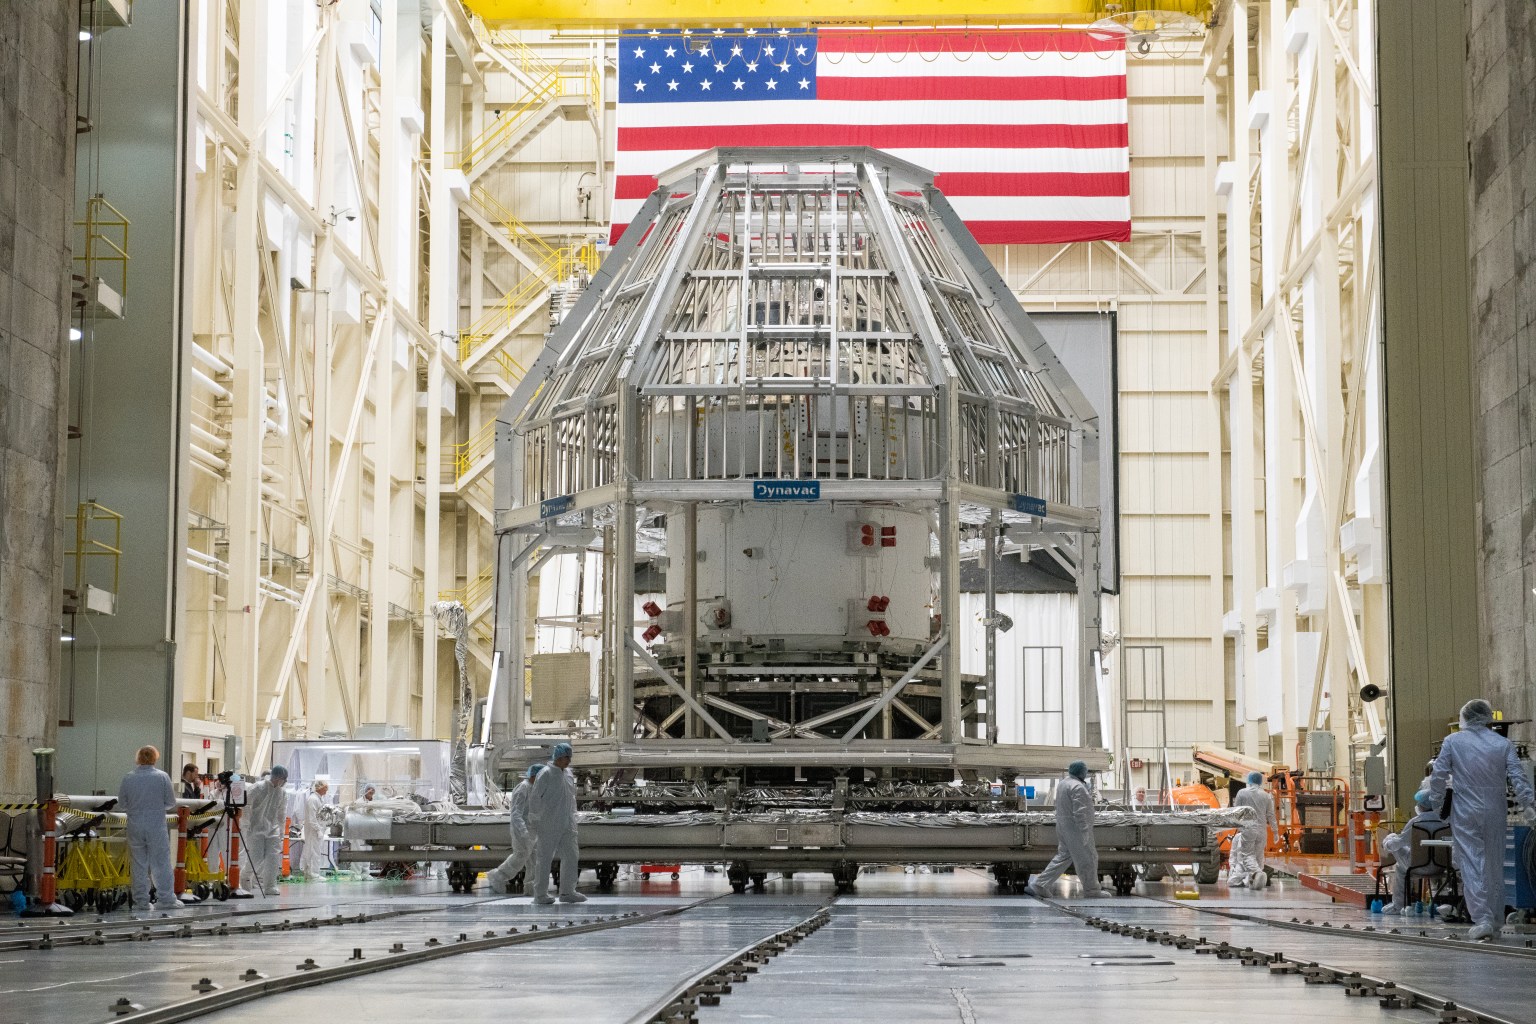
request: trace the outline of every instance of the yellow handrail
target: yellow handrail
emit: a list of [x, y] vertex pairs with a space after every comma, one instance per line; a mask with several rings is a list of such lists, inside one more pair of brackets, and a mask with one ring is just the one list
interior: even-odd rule
[[456, 443], [451, 446], [451, 457], [456, 480], [462, 479], [477, 462], [494, 448], [496, 420], [490, 420], [466, 441]]
[[468, 175], [492, 152], [515, 133], [536, 113], [548, 103], [563, 96], [587, 95], [592, 77], [585, 68], [570, 70], [559, 68], [540, 78], [536, 78], [527, 93], [471, 140], [459, 154], [459, 167]]
[[83, 243], [73, 261], [81, 267], [81, 275], [87, 283], [100, 277], [109, 284], [114, 283], [103, 276], [104, 265], [116, 267], [115, 290], [119, 296], [126, 295], [126, 284], [129, 255], [129, 220], [99, 193], [87, 200], [85, 219], [75, 222], [75, 226], [83, 230]]
[[440, 591], [439, 601], [458, 601], [468, 610], [472, 610], [489, 597], [494, 586], [494, 566], [488, 566], [466, 583], [465, 587], [451, 590]]
[[475, 352], [522, 311], [535, 297], [556, 282], [570, 277], [583, 270], [589, 274], [595, 271], [598, 261], [595, 245], [586, 244], [579, 247], [551, 249], [538, 266], [483, 312], [480, 318], [460, 333], [460, 363], [468, 362]]
[[514, 213], [483, 187], [476, 185], [471, 192], [472, 199], [490, 218], [499, 222], [513, 242], [533, 250], [533, 255], [540, 259], [546, 259], [558, 250], [519, 219]]
[[[122, 515], [93, 501], [78, 503], [75, 513], [66, 517], [75, 523], [74, 549], [65, 551], [65, 557], [74, 559], [74, 591], [81, 595], [85, 590], [87, 558], [98, 557], [109, 559], [111, 564], [111, 593], [118, 594], [122, 537]], [[92, 537], [92, 523], [108, 523], [112, 536], [110, 543]]]

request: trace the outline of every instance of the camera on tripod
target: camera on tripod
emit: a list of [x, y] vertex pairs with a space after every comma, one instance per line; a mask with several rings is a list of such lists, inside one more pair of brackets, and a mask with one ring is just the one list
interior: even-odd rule
[[227, 811], [245, 806], [247, 802], [246, 784], [242, 776], [231, 770], [218, 772], [217, 779], [224, 788], [224, 806]]

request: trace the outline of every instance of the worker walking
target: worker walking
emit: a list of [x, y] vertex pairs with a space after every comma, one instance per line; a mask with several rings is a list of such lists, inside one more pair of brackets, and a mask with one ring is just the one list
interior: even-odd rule
[[1408, 873], [1412, 865], [1412, 833], [1416, 827], [1431, 836], [1445, 826], [1427, 791], [1421, 789], [1415, 795], [1416, 813], [1399, 833], [1388, 835], [1381, 843], [1382, 852], [1392, 855], [1394, 878], [1391, 903], [1383, 909], [1383, 914], [1394, 915], [1401, 914], [1406, 907], [1409, 888]]
[[1068, 768], [1068, 777], [1057, 786], [1055, 797], [1055, 816], [1059, 850], [1046, 867], [1029, 885], [1030, 893], [1041, 898], [1048, 898], [1050, 888], [1063, 874], [1069, 865], [1074, 868], [1083, 886], [1083, 896], [1089, 898], [1105, 895], [1099, 884], [1098, 859], [1093, 833], [1094, 819], [1094, 798], [1088, 782], [1088, 769], [1083, 761], [1073, 761]]
[[562, 742], [555, 745], [551, 754], [551, 765], [534, 779], [528, 801], [527, 819], [535, 842], [533, 888], [535, 904], [552, 904], [556, 900], [549, 895], [549, 882], [553, 861], [558, 856], [560, 863], [560, 902], [583, 903], [587, 898], [575, 890], [579, 870], [579, 853], [577, 833], [575, 780], [569, 771], [573, 750], [569, 743]]
[[503, 862], [488, 873], [487, 880], [493, 892], [506, 892], [509, 885], [520, 871], [530, 876], [534, 858], [534, 842], [528, 820], [529, 800], [534, 781], [549, 765], [542, 762], [530, 766], [524, 778], [514, 789], [510, 798], [510, 852]]
[[1493, 714], [1489, 701], [1479, 698], [1467, 702], [1460, 711], [1460, 730], [1445, 737], [1433, 769], [1429, 794], [1432, 806], [1442, 808], [1448, 784], [1453, 792], [1449, 817], [1453, 842], [1453, 860], [1460, 875], [1468, 913], [1474, 924], [1467, 937], [1476, 941], [1499, 936], [1505, 910], [1503, 860], [1507, 823], [1506, 784], [1513, 787], [1516, 800], [1525, 816], [1536, 810], [1536, 795], [1521, 768], [1512, 743], [1492, 730]]
[[306, 881], [317, 881], [323, 876], [329, 865], [327, 836], [330, 827], [324, 819], [325, 797], [328, 792], [328, 782], [316, 781], [306, 798], [303, 830], [304, 844], [301, 866]]
[[1228, 885], [1233, 888], [1250, 887], [1257, 889], [1267, 885], [1268, 877], [1264, 869], [1267, 846], [1272, 830], [1278, 828], [1274, 800], [1263, 788], [1264, 777], [1259, 771], [1248, 773], [1246, 787], [1233, 798], [1232, 807], [1248, 807], [1256, 813], [1256, 821], [1239, 828], [1231, 843]]
[[[140, 910], [181, 910], [175, 889], [166, 816], [175, 810], [177, 800], [170, 777], [156, 767], [159, 757], [158, 749], [147, 744], [137, 751], [135, 769], [124, 777], [119, 787], [118, 805], [125, 815], [133, 905]], [[151, 876], [157, 901], [150, 903]]]
[[246, 788], [246, 804], [240, 821], [242, 837], [253, 875], [261, 892], [266, 895], [276, 895], [282, 845], [282, 834], [287, 818], [287, 769], [282, 765], [273, 765], [269, 777]]

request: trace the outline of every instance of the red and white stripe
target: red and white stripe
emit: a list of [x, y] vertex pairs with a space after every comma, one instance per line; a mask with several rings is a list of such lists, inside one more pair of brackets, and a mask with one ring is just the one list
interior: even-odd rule
[[1128, 119], [1125, 49], [1122, 39], [1079, 32], [986, 32], [940, 33], [821, 31], [816, 49], [817, 99], [727, 103], [619, 103], [612, 220], [614, 240], [656, 186], [656, 175], [711, 147], [751, 145], [869, 145], [936, 172], [936, 184], [982, 243], [1057, 243], [1130, 238]]

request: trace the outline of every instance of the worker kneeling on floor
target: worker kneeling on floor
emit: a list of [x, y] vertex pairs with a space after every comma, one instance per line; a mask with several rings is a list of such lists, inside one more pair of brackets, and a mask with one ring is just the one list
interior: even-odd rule
[[1256, 771], [1248, 774], [1246, 787], [1232, 799], [1232, 807], [1248, 807], [1255, 811], [1258, 819], [1253, 823], [1240, 827], [1232, 840], [1229, 863], [1229, 887], [1263, 888], [1269, 880], [1265, 869], [1265, 856], [1272, 829], [1277, 829], [1277, 817], [1273, 799], [1263, 788], [1263, 775]]
[[1054, 807], [1059, 851], [1029, 886], [1030, 893], [1041, 898], [1048, 898], [1050, 888], [1064, 873], [1069, 865], [1074, 868], [1082, 884], [1084, 897], [1097, 897], [1106, 894], [1099, 884], [1098, 857], [1094, 839], [1094, 797], [1088, 781], [1088, 769], [1084, 761], [1074, 761], [1068, 766], [1066, 778], [1057, 786]]
[[587, 898], [575, 890], [579, 869], [576, 805], [576, 783], [570, 768], [573, 750], [569, 743], [560, 742], [551, 751], [551, 767], [539, 774], [529, 795], [528, 820], [535, 842], [533, 886], [535, 903], [548, 905], [557, 901], [548, 894], [552, 863], [558, 855], [560, 863], [560, 902], [573, 903], [585, 902]]

